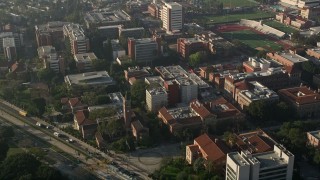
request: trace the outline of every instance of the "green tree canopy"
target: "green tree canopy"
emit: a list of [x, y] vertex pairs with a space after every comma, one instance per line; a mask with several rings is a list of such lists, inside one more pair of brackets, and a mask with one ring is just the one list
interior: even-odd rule
[[140, 107], [144, 107], [145, 102], [146, 92], [147, 84], [142, 80], [137, 80], [131, 87], [131, 91], [130, 89], [131, 95], [131, 99], [133, 104], [138, 106]]
[[193, 67], [195, 67], [199, 65], [203, 59], [203, 56], [201, 52], [196, 52], [198, 53], [191, 54], [189, 57], [189, 65]]
[[6, 140], [4, 139], [0, 139], [0, 162], [1, 162], [6, 158], [8, 150], [9, 150], [9, 147]]

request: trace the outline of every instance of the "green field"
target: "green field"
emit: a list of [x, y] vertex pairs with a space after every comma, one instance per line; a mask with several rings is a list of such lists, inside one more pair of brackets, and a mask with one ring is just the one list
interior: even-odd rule
[[252, 48], [255, 49], [259, 47], [262, 48], [269, 50], [271, 49], [275, 50], [279, 50], [283, 47], [282, 46], [268, 39], [249, 30], [241, 30], [243, 31], [224, 32], [222, 34], [225, 38], [234, 40], [236, 39], [247, 45]]
[[246, 0], [218, 0], [218, 1], [223, 3], [224, 7], [239, 7], [250, 6], [254, 6], [258, 4], [257, 2]]
[[273, 21], [271, 21], [263, 21], [263, 23], [269, 26], [284, 32], [286, 33], [290, 33], [289, 34], [298, 31], [293, 28], [285, 25], [276, 21], [271, 20]]
[[197, 22], [197, 20], [204, 21], [207, 23], [205, 24], [215, 24], [233, 22], [239, 21], [242, 19], [246, 19], [259, 20], [261, 19], [274, 17], [274, 13], [270, 12], [256, 11], [257, 12], [252, 12], [237, 14], [216, 15], [205, 16], [197, 17], [195, 22]]

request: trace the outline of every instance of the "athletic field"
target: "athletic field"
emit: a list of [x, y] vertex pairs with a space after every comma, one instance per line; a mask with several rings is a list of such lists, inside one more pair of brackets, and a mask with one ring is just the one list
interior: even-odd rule
[[288, 34], [290, 34], [296, 32], [297, 30], [289, 26], [286, 26], [286, 25], [279, 22], [272, 20], [268, 20], [270, 21], [263, 21], [263, 24], [265, 24], [269, 26], [279, 30]]
[[232, 7], [230, 8], [238, 7], [253, 6], [257, 5], [258, 3], [254, 1], [246, 0], [217, 0], [222, 3], [223, 3], [223, 6], [226, 7]]
[[231, 31], [226, 32], [222, 32], [222, 36], [230, 40], [238, 40], [243, 43], [254, 49], [260, 50], [263, 49], [268, 50], [266, 51], [273, 50], [277, 51], [280, 50], [282, 47], [282, 45], [278, 44], [274, 41], [271, 40], [265, 36], [252, 31], [253, 30], [246, 29], [245, 30]]

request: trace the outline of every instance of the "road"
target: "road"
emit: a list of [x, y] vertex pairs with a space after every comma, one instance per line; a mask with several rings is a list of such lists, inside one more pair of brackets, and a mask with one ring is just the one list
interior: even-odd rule
[[[41, 128], [35, 125], [37, 121], [44, 125], [49, 125], [48, 123], [38, 118], [32, 118], [24, 117], [17, 115], [20, 109], [7, 102], [1, 100], [0, 108], [2, 111], [4, 119], [12, 123], [21, 127], [25, 125], [25, 130], [34, 135], [57, 147], [65, 152], [78, 159], [85, 164], [88, 170], [96, 175], [101, 178], [101, 174], [111, 174], [121, 179], [127, 179], [117, 173], [110, 171], [105, 164], [105, 160], [115, 162], [124, 167], [128, 170], [134, 172], [139, 175], [141, 179], [149, 179], [147, 171], [140, 168], [131, 163], [125, 162], [122, 157], [113, 152], [109, 151], [112, 157], [108, 155], [72, 136], [66, 133], [55, 127], [52, 129]], [[55, 130], [64, 136], [68, 138], [62, 139], [58, 138], [52, 135]], [[66, 139], [71, 138], [77, 141], [74, 143], [66, 143]], [[99, 157], [94, 155], [99, 154]]]

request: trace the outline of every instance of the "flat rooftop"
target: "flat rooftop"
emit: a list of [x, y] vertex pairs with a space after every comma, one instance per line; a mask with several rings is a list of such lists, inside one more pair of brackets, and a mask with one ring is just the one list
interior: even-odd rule
[[280, 97], [277, 94], [277, 93], [265, 86], [256, 81], [249, 82], [255, 87], [253, 89], [240, 91], [240, 93], [247, 97], [247, 98], [253, 100], [251, 101], [266, 99], [276, 99]]
[[170, 109], [167, 110], [170, 115], [175, 119], [183, 119], [193, 117], [197, 117], [198, 115], [194, 112], [192, 110], [189, 106], [185, 106], [185, 107], [174, 108]]
[[123, 97], [121, 93], [122, 92], [116, 92], [114, 93], [109, 93], [108, 95], [110, 99], [112, 104], [121, 104], [122, 106], [123, 101]]
[[87, 12], [84, 18], [85, 20], [86, 21], [92, 23], [103, 23], [114, 22], [118, 22], [131, 21], [131, 17], [125, 12], [121, 10], [111, 11], [110, 11], [106, 9], [98, 9], [100, 10], [89, 12]]
[[76, 85], [111, 85], [115, 84], [115, 83], [112, 77], [110, 77], [108, 73], [105, 71], [97, 71], [93, 72], [90, 72], [78, 74], [74, 74], [65, 76], [65, 82], [71, 85], [75, 84]]
[[247, 158], [251, 161], [255, 163], [260, 163], [260, 169], [271, 167], [273, 167], [287, 165], [288, 162], [279, 156], [279, 154], [274, 151], [270, 151], [270, 152], [261, 153], [257, 154], [253, 154], [252, 157], [253, 158]]
[[64, 28], [67, 32], [69, 34], [69, 38], [73, 40], [74, 39], [76, 40], [81, 39], [85, 39], [86, 37], [84, 33], [84, 31], [82, 27], [78, 24], [77, 24], [71, 23], [73, 24], [68, 24], [64, 26]]
[[15, 42], [13, 37], [5, 37], [7, 38], [3, 38], [3, 45], [4, 49], [6, 47], [15, 47]]
[[282, 52], [282, 53], [277, 54], [279, 55], [294, 63], [298, 63], [307, 61], [309, 60], [299, 55], [286, 52], [287, 53]]
[[185, 43], [189, 43], [190, 44], [195, 43], [202, 42], [204, 41], [198, 38], [184, 38]]
[[176, 79], [176, 80], [178, 83], [179, 84], [182, 86], [199, 85], [198, 84], [186, 77], [179, 77], [177, 78]]
[[92, 53], [88, 53], [76, 54], [75, 53], [74, 58], [76, 62], [92, 62], [92, 61], [97, 59], [96, 55], [95, 54], [91, 52]]
[[37, 49], [38, 53], [38, 55], [39, 57], [46, 56], [50, 54], [56, 53], [56, 51], [55, 47], [51, 46], [42, 46]]
[[145, 78], [145, 82], [150, 85], [151, 84], [160, 84], [162, 86], [164, 83], [164, 81], [161, 76], [150, 76]]
[[242, 166], [248, 166], [250, 165], [248, 161], [243, 157], [242, 157], [240, 153], [236, 152], [231, 152], [233, 153], [228, 153], [228, 155], [237, 165]]
[[167, 94], [166, 90], [162, 87], [159, 87], [155, 88], [151, 88], [146, 90], [152, 95], [154, 95]]
[[320, 48], [312, 48], [309, 50], [311, 50], [319, 54], [320, 54]]

